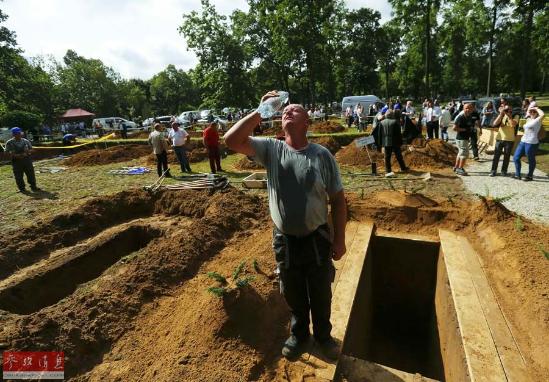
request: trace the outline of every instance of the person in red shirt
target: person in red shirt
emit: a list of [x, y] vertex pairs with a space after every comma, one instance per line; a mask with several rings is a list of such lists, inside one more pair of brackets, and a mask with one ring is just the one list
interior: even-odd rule
[[209, 126], [203, 131], [203, 144], [207, 149], [210, 163], [211, 173], [215, 174], [216, 170], [219, 171], [223, 171], [221, 167], [221, 160], [219, 146], [219, 135], [217, 129], [217, 122], [213, 122], [207, 125]]

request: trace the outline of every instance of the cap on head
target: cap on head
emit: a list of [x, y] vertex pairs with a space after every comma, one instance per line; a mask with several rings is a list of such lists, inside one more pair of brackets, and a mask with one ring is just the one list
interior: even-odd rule
[[10, 129], [10, 130], [13, 136], [14, 135], [20, 134], [22, 133], [22, 129], [18, 127], [14, 127]]
[[161, 124], [159, 123], [155, 123], [154, 125], [154, 129], [156, 130], [160, 130], [161, 128]]
[[171, 126], [173, 127], [171, 128], [175, 127], [179, 127], [180, 125], [181, 124], [177, 121], [173, 121], [175, 122], [172, 122]]

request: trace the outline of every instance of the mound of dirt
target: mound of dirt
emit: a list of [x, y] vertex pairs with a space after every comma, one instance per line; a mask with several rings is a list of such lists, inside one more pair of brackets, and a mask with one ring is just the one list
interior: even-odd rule
[[93, 149], [80, 152], [75, 154], [63, 162], [63, 164], [76, 167], [83, 166], [88, 166], [99, 165], [122, 162], [142, 157], [142, 156], [150, 154], [151, 150], [150, 146], [146, 145], [139, 145], [133, 144], [131, 145], [123, 145], [110, 147], [106, 149]]
[[[208, 154], [207, 149], [203, 146], [201, 142], [197, 141], [191, 141], [190, 149], [188, 149], [187, 153], [187, 157], [190, 163], [194, 163], [203, 161], [208, 159]], [[168, 164], [178, 165], [179, 163], [175, 154], [173, 151], [168, 151]], [[149, 154], [146, 158], [146, 164], [150, 166], [156, 166], [156, 156], [153, 154]], [[221, 152], [227, 152], [226, 146], [222, 144], [220, 147]]]
[[264, 169], [264, 167], [260, 164], [259, 163], [249, 159], [247, 156], [243, 156], [240, 160], [235, 163], [234, 166], [236, 169], [243, 170], [255, 170]]
[[438, 205], [437, 202], [419, 193], [407, 193], [399, 191], [385, 190], [386, 191], [381, 191], [375, 194], [374, 197], [381, 202], [385, 204], [397, 207], [403, 207], [407, 206], [412, 207], [433, 207]]
[[[343, 147], [337, 152], [336, 157], [337, 161], [341, 164], [349, 165], [354, 166], [370, 166], [370, 160], [366, 148], [357, 147], [354, 140], [352, 143], [348, 145]], [[378, 169], [382, 170], [384, 158], [383, 154], [375, 150], [370, 149], [369, 154], [372, 160], [379, 163]]]
[[425, 146], [427, 142], [424, 137], [417, 137], [419, 138], [414, 138], [410, 144], [411, 146], [418, 147], [425, 147]]
[[311, 141], [315, 143], [319, 144], [325, 147], [334, 155], [339, 151], [341, 147], [337, 140], [330, 136], [326, 137], [322, 137], [312, 138]]
[[448, 143], [441, 140], [436, 139], [427, 141], [423, 148], [417, 148], [413, 146], [408, 146], [408, 150], [403, 154], [407, 166], [414, 168], [423, 168], [427, 169], [432, 168], [444, 168], [454, 165], [458, 151], [456, 147]]
[[[153, 195], [136, 190], [136, 197], [132, 199], [130, 193], [98, 199], [84, 208], [78, 208], [73, 214], [86, 214], [96, 206], [111, 204], [107, 199], [134, 201], [126, 204], [124, 210], [141, 209], [146, 206], [147, 216], [142, 219], [141, 227], [157, 231], [145, 246], [107, 269], [103, 274], [90, 282], [92, 287], [79, 288], [58, 302], [24, 316], [8, 314], [0, 317], [2, 324], [10, 327], [9, 333], [1, 332], [0, 339], [16, 349], [63, 349], [68, 359], [65, 371], [68, 378], [84, 373], [99, 364], [114, 342], [134, 327], [134, 320], [144, 304], [159, 296], [167, 294], [173, 288], [194, 276], [203, 262], [217, 255], [233, 237], [254, 231], [265, 232], [260, 227], [267, 225], [268, 209], [264, 202], [257, 197], [229, 188], [221, 192], [195, 191], [161, 192]], [[194, 325], [193, 337], [183, 332], [180, 340], [196, 338], [203, 343], [205, 333], [215, 329], [219, 331], [215, 337], [207, 337], [206, 342], [223, 343], [215, 338], [220, 335], [226, 338], [226, 345], [214, 352], [223, 364], [213, 369], [218, 376], [231, 369], [231, 377], [242, 370], [240, 366], [248, 365], [251, 373], [261, 357], [252, 355], [245, 341], [252, 340], [252, 335], [242, 336], [242, 323], [251, 324], [249, 331], [259, 324], [257, 313], [264, 311], [260, 314], [268, 320], [276, 305], [281, 313], [286, 311], [281, 298], [270, 292], [276, 290], [267, 274], [256, 274], [251, 266], [243, 274], [255, 273], [254, 278], [259, 288], [243, 288], [239, 292], [243, 295], [220, 300], [205, 291], [208, 281], [202, 281], [187, 291], [189, 301], [181, 306], [181, 314], [191, 315], [188, 320], [182, 320], [180, 324], [189, 321]], [[78, 248], [108, 251], [109, 246], [117, 247], [121, 229], [127, 229], [127, 225], [114, 226], [98, 246], [94, 241], [79, 243]], [[185, 347], [190, 355], [198, 357], [188, 362], [204, 368], [211, 368], [206, 361], [193, 352], [194, 347], [189, 342]], [[53, 224], [50, 220], [35, 229], [50, 229], [54, 235], [65, 231], [66, 224]], [[263, 348], [268, 351], [272, 338], [271, 333], [265, 335]], [[116, 207], [103, 212], [104, 218], [116, 214]], [[79, 219], [74, 224], [85, 230], [90, 227]], [[201, 319], [200, 306], [210, 319]], [[147, 334], [158, 339], [158, 329]], [[178, 346], [171, 336], [167, 336], [166, 340]], [[172, 317], [174, 305], [169, 305], [169, 310]], [[251, 323], [245, 319], [248, 314], [253, 318]], [[144, 348], [151, 352], [150, 341]], [[165, 380], [187, 380], [183, 377]], [[53, 219], [66, 222], [66, 217]], [[237, 259], [231, 270], [242, 260]], [[71, 284], [70, 277], [63, 282]], [[235, 347], [238, 352], [225, 346]], [[209, 326], [212, 319], [215, 325]], [[263, 269], [272, 268], [270, 264]]]
[[[428, 171], [442, 169], [452, 166], [455, 162], [457, 152], [457, 148], [450, 144], [441, 140], [431, 140], [426, 142], [425, 146], [404, 145], [401, 148], [406, 165], [412, 169], [419, 169]], [[356, 166], [369, 166], [370, 162], [366, 149], [356, 147], [354, 142], [344, 147], [335, 155], [338, 162], [342, 164]], [[368, 150], [372, 161], [378, 162], [378, 169], [383, 171], [384, 155], [378, 151]], [[391, 162], [393, 167], [398, 165], [396, 158], [393, 154]], [[416, 145], [422, 145], [422, 140], [415, 140]]]
[[341, 132], [345, 130], [344, 126], [336, 122], [332, 121], [322, 121], [320, 122], [315, 122], [310, 126], [309, 130], [314, 133], [334, 133]]
[[150, 134], [150, 132], [146, 131], [140, 131], [134, 134], [130, 134], [127, 136], [131, 139], [148, 139]]
[[77, 209], [73, 211], [58, 215], [36, 225], [20, 230], [14, 235], [7, 237], [0, 237], [0, 280], [15, 270], [26, 266], [47, 256], [50, 251], [72, 245], [81, 240], [91, 237], [104, 229], [128, 220], [137, 218], [151, 213], [153, 207], [149, 202], [149, 195], [143, 191], [125, 191], [112, 196], [90, 200]]

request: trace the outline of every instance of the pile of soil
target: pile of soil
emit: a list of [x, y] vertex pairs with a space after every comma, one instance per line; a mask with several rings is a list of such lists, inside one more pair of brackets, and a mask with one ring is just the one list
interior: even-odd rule
[[[338, 163], [346, 165], [357, 166], [370, 166], [370, 160], [366, 148], [357, 147], [354, 141], [348, 145], [343, 147], [337, 152], [336, 157]], [[369, 154], [372, 160], [373, 161], [379, 163], [378, 169], [381, 170], [383, 166], [382, 164], [384, 160], [383, 154], [375, 150], [369, 149]]]
[[62, 163], [65, 165], [78, 167], [83, 166], [104, 165], [104, 164], [124, 162], [142, 157], [142, 156], [151, 154], [151, 146], [146, 145], [131, 144], [133, 145], [125, 145], [115, 146], [104, 149], [94, 149], [78, 152], [67, 159]]
[[142, 131], [132, 134], [128, 134], [128, 138], [133, 139], [147, 139], [149, 138], [150, 132], [146, 131]]
[[[201, 141], [192, 141], [188, 147], [187, 152], [187, 157], [190, 163], [195, 163], [203, 161], [208, 159], [208, 154], [207, 150], [203, 145]], [[168, 164], [178, 165], [179, 163], [175, 154], [173, 151], [168, 151]], [[149, 166], [156, 166], [156, 156], [153, 154], [149, 154], [146, 158], [146, 164]], [[224, 144], [220, 144], [220, 152], [230, 154], [230, 150], [228, 150]]]
[[[442, 169], [450, 167], [455, 163], [457, 152], [457, 148], [450, 144], [441, 140], [432, 140], [428, 141], [422, 146], [422, 139], [417, 139], [413, 142], [418, 146], [410, 145], [405, 145], [401, 147], [404, 160], [407, 166], [413, 169], [419, 169], [429, 171]], [[342, 164], [356, 166], [369, 166], [370, 162], [366, 149], [356, 147], [354, 142], [344, 147], [336, 154], [337, 161]], [[384, 155], [378, 151], [368, 150], [372, 161], [378, 162], [378, 169], [383, 171]], [[398, 166], [398, 162], [393, 154], [392, 159], [392, 166]]]
[[[93, 200], [69, 213], [59, 215], [0, 241], [0, 279], [39, 259], [32, 252], [44, 247], [42, 258], [63, 240], [67, 250], [94, 245], [96, 233], [110, 227], [102, 236], [114, 239], [124, 224], [139, 224], [161, 232], [143, 248], [123, 258], [96, 278], [80, 286], [71, 294], [54, 304], [30, 314], [18, 315], [7, 312], [0, 315], [0, 342], [7, 344], [6, 350], [40, 350], [63, 349], [67, 358], [65, 375], [75, 381], [102, 380], [133, 380], [137, 374], [144, 380], [218, 381], [249, 380], [284, 380], [286, 361], [280, 359], [280, 349], [288, 332], [288, 310], [280, 294], [276, 278], [267, 203], [258, 197], [229, 188], [224, 191], [165, 191], [154, 194], [135, 190]], [[549, 285], [549, 268], [540, 248], [549, 249], [549, 228], [522, 219], [522, 230], [515, 229], [517, 216], [496, 201], [488, 199], [446, 198], [428, 197], [422, 194], [386, 190], [366, 197], [351, 193], [345, 194], [351, 218], [359, 221], [374, 220], [379, 229], [420, 234], [436, 237], [441, 227], [466, 236], [482, 257], [483, 265], [528, 365], [534, 372], [533, 380], [542, 380], [547, 373], [545, 342], [549, 329], [547, 292]], [[254, 277], [249, 285], [217, 297], [206, 291], [217, 283], [206, 274], [215, 271], [230, 280], [234, 269], [244, 262], [242, 277]], [[8, 253], [19, 265], [4, 271]], [[32, 244], [28, 237], [39, 237], [40, 245]], [[32, 261], [19, 259], [34, 255]]]
[[314, 133], [322, 133], [322, 134], [342, 132], [345, 130], [344, 126], [336, 122], [332, 121], [323, 121], [319, 122], [315, 122], [310, 126], [309, 130]]
[[311, 141], [312, 142], [319, 144], [325, 147], [334, 155], [339, 151], [341, 147], [337, 140], [330, 136], [326, 136], [322, 137], [312, 138]]
[[442, 140], [435, 139], [427, 141], [424, 147], [421, 148], [417, 148], [413, 146], [408, 146], [407, 152], [403, 154], [407, 166], [414, 168], [423, 168], [427, 169], [434, 168], [436, 169], [449, 167], [454, 165], [458, 151], [456, 147]]
[[255, 161], [251, 160], [246, 156], [243, 156], [240, 160], [235, 163], [234, 166], [236, 169], [243, 170], [260, 170], [265, 168], [259, 163]]
[[[148, 209], [143, 226], [163, 231], [159, 238], [154, 239], [132, 256], [124, 258], [88, 284], [94, 286], [80, 288], [57, 303], [23, 316], [8, 313], [0, 317], [1, 327], [10, 327], [9, 332], [0, 332], [0, 341], [9, 344], [9, 348], [34, 350], [63, 349], [68, 358], [65, 371], [68, 378], [85, 373], [100, 362], [115, 341], [134, 327], [134, 320], [144, 305], [195, 276], [201, 264], [217, 255], [231, 239], [255, 231], [265, 234], [263, 228], [268, 222], [268, 208], [260, 198], [230, 188], [220, 192], [197, 191], [161, 192], [153, 195], [137, 190], [132, 198], [130, 193], [94, 200], [96, 206], [112, 205], [111, 200], [131, 200], [123, 209], [128, 211]], [[197, 341], [204, 342], [203, 334], [214, 329], [219, 332], [208, 340], [220, 344], [219, 336], [226, 338], [225, 345], [216, 349], [208, 348], [220, 364], [211, 375], [231, 375], [225, 380], [235, 380], [234, 376], [248, 364], [251, 374], [261, 359], [260, 355], [250, 356], [257, 343], [268, 354], [271, 344], [273, 332], [268, 330], [263, 336], [252, 336], [263, 330], [263, 323], [270, 322], [271, 328], [281, 321], [272, 322], [272, 314], [277, 311], [285, 315], [286, 309], [271, 280], [272, 272], [262, 258], [257, 260], [259, 269], [269, 269], [269, 274], [255, 272], [250, 263], [242, 276], [254, 275], [253, 288], [243, 288], [221, 300], [205, 291], [211, 280], [205, 278], [187, 290], [187, 301], [180, 308], [178, 319], [188, 316], [194, 330], [192, 337], [183, 332], [180, 340], [192, 340], [196, 334]], [[189, 343], [184, 347], [192, 359], [187, 360], [189, 364], [196, 364], [206, 372], [212, 365], [193, 351], [205, 351], [202, 347]], [[52, 234], [58, 236], [67, 231], [67, 225], [48, 221], [35, 228], [44, 231], [49, 228]], [[164, 334], [173, 345], [181, 345], [168, 333], [159, 333], [158, 326], [147, 335], [157, 339]], [[113, 208], [103, 212], [103, 227], [108, 226], [107, 217], [115, 218], [120, 210]], [[105, 238], [114, 242], [122, 226], [114, 226]], [[87, 214], [94, 205], [86, 205], [74, 211], [71, 216]], [[215, 269], [229, 275], [242, 259], [237, 258], [230, 272], [225, 272], [227, 264]], [[77, 247], [95, 246], [93, 237], [90, 242], [79, 243]], [[54, 245], [58, 241], [53, 238], [43, 245]], [[182, 319], [176, 326], [183, 328], [186, 320]], [[12, 238], [15, 242], [22, 243], [23, 237]], [[169, 305], [171, 317], [175, 306]], [[142, 364], [152, 374], [154, 369]], [[265, 246], [264, 253], [270, 252], [269, 246]], [[146, 343], [147, 352], [154, 350]], [[167, 380], [188, 380], [183, 377]], [[89, 225], [76, 226], [85, 230]], [[173, 356], [180, 357], [182, 352], [176, 352]], [[247, 340], [256, 342], [246, 346]], [[208, 312], [201, 320], [202, 312]], [[233, 357], [241, 362], [233, 363]], [[236, 317], [244, 312], [242, 319]], [[173, 362], [172, 367], [182, 363]], [[250, 251], [249, 256], [258, 256]], [[247, 328], [249, 335], [242, 332]], [[34, 275], [31, 269], [29, 279]], [[198, 327], [207, 328], [205, 332]]]

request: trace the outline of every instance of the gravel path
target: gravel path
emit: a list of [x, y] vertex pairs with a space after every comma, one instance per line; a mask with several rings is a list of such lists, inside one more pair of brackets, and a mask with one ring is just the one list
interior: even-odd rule
[[[508, 209], [528, 218], [545, 224], [549, 224], [549, 177], [543, 172], [537, 169], [534, 171], [534, 180], [530, 182], [526, 182], [519, 180], [515, 180], [510, 177], [504, 177], [500, 175], [502, 160], [501, 156], [498, 168], [498, 176], [494, 177], [489, 177], [493, 155], [482, 153], [479, 162], [469, 159], [466, 164], [466, 170], [469, 175], [461, 177], [465, 186], [471, 193], [485, 196], [498, 197], [509, 197], [509, 199], [502, 202]], [[508, 174], [514, 174], [515, 168], [512, 157], [508, 169]], [[523, 178], [528, 170], [528, 164], [523, 162], [521, 168]], [[451, 133], [449, 138], [453, 138]]]

